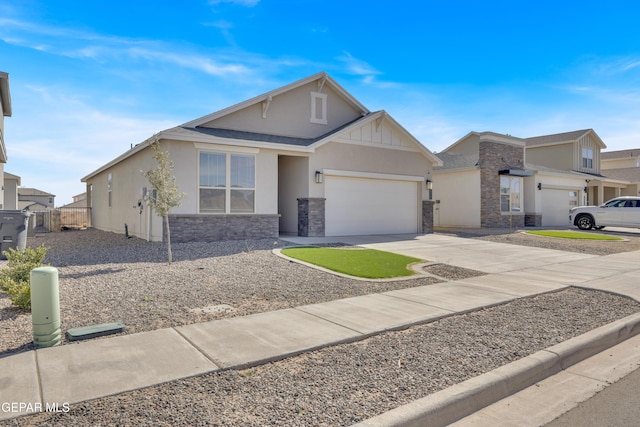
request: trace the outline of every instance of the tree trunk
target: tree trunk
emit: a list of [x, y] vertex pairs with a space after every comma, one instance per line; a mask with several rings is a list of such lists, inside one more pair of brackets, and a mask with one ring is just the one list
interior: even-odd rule
[[171, 240], [170, 234], [169, 221], [169, 216], [167, 213], [164, 217], [165, 222], [167, 239], [168, 257], [168, 263], [171, 264], [172, 262]]

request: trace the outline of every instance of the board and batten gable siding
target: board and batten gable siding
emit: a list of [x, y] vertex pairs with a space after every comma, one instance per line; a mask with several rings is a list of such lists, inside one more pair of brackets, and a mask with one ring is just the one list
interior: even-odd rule
[[[593, 173], [600, 174], [600, 147], [595, 138], [589, 133], [588, 133], [579, 139], [575, 145], [574, 158], [574, 170], [589, 173]], [[592, 168], [585, 168], [582, 164], [582, 148], [593, 149], [593, 157]]]
[[[360, 117], [362, 112], [346, 101], [330, 85], [325, 84], [322, 89], [322, 93], [326, 95], [327, 124], [312, 123], [311, 118], [312, 93], [318, 93], [318, 82], [314, 81], [284, 93], [274, 96], [267, 106], [264, 102], [257, 103], [204, 124], [203, 127], [219, 128], [302, 138], [316, 138]], [[263, 112], [266, 108], [266, 118], [263, 118]]]

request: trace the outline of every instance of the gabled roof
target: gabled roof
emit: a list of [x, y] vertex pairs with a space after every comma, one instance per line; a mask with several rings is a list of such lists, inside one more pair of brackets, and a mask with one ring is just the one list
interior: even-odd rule
[[467, 134], [443, 150], [443, 152], [447, 152], [452, 150], [458, 145], [464, 142], [471, 137], [476, 136], [481, 140], [490, 140], [496, 142], [519, 145], [524, 145], [524, 141], [522, 138], [514, 137], [510, 135], [506, 134], [502, 134], [494, 132], [488, 131], [479, 132], [475, 131], [472, 131]]
[[593, 135], [601, 147], [602, 149], [607, 147], [593, 129], [584, 129], [575, 131], [560, 133], [527, 138], [525, 139], [527, 147], [541, 146], [546, 145], [552, 145], [566, 143], [572, 143], [577, 141], [589, 134]]
[[[198, 143], [211, 143], [227, 145], [286, 150], [312, 153], [317, 148], [373, 120], [388, 121], [407, 137], [415, 146], [417, 150], [435, 165], [440, 165], [442, 161], [423, 145], [402, 126], [384, 111], [371, 112], [323, 71], [311, 76], [208, 115], [172, 128], [161, 131], [81, 179], [83, 182], [131, 156], [147, 148], [149, 142], [156, 140], [167, 140], [186, 141]], [[319, 90], [328, 85], [359, 113], [357, 118], [338, 127], [322, 135], [312, 138], [305, 138], [204, 126], [215, 120], [259, 103], [265, 103], [274, 97], [302, 86], [317, 81]]]
[[18, 189], [18, 195], [21, 196], [50, 196], [55, 197], [55, 195], [45, 192], [34, 188], [30, 188], [22, 187]]
[[11, 99], [9, 87], [9, 74], [5, 72], [0, 71], [0, 102], [2, 103], [3, 113], [4, 116], [12, 116]]
[[21, 185], [21, 177], [7, 172], [4, 172], [4, 179], [7, 180], [13, 180], [17, 181], [17, 186]]
[[369, 113], [369, 110], [343, 88], [325, 72], [321, 72], [308, 77], [263, 94], [226, 108], [183, 124], [181, 127], [194, 128], [248, 107], [268, 100], [281, 94], [312, 82], [317, 81], [322, 85], [329, 85], [347, 101], [350, 103], [364, 115]]
[[635, 149], [619, 150], [617, 151], [601, 152], [601, 159], [606, 160], [617, 159], [621, 159], [635, 157], [640, 157], [640, 147]]
[[198, 127], [192, 128], [184, 126], [179, 126], [184, 130], [225, 139], [229, 139], [245, 141], [251, 141], [298, 146], [303, 147], [307, 147], [318, 141], [336, 134], [352, 124], [361, 120], [361, 117], [316, 138], [301, 138], [278, 135], [268, 134], [218, 128]]
[[478, 166], [479, 157], [479, 153], [465, 154], [456, 154], [450, 153], [442, 152], [435, 155], [442, 160], [442, 166], [437, 169], [437, 171], [441, 170], [462, 169], [472, 168]]
[[352, 121], [316, 138], [298, 138], [276, 135], [224, 129], [199, 127], [192, 128], [181, 126], [161, 132], [157, 135], [158, 139], [189, 140], [187, 141], [218, 143], [233, 145], [251, 146], [274, 149], [285, 149], [291, 151], [313, 152], [319, 147], [372, 121], [380, 119], [390, 122], [409, 138], [415, 145], [417, 149], [435, 165], [441, 165], [442, 161], [421, 143], [385, 111], [381, 110], [371, 113]]

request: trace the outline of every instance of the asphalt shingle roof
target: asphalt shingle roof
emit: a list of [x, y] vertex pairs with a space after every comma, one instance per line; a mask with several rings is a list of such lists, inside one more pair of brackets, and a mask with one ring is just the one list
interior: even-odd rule
[[630, 149], [626, 150], [622, 150], [605, 152], [601, 152], [601, 159], [619, 159], [631, 157], [636, 157], [640, 156], [640, 149]]
[[592, 129], [586, 129], [582, 130], [540, 136], [537, 137], [525, 138], [526, 146], [532, 146], [563, 142], [575, 141], [591, 130]]
[[340, 131], [361, 119], [362, 118], [358, 118], [326, 133], [316, 138], [302, 138], [279, 135], [251, 132], [219, 128], [197, 127], [182, 127], [182, 129], [222, 138], [231, 139], [236, 139], [272, 143], [300, 146], [310, 146], [310, 145]]
[[440, 158], [443, 162], [442, 166], [437, 168], [437, 170], [445, 170], [452, 169], [467, 168], [476, 166], [479, 160], [479, 156], [478, 153], [466, 154], [453, 154], [442, 152], [435, 155]]

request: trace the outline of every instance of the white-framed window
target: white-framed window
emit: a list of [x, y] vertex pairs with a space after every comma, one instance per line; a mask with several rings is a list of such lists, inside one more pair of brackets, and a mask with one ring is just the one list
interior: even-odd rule
[[320, 93], [316, 92], [311, 92], [311, 115], [310, 122], [318, 124], [328, 124], [327, 117], [327, 94]]
[[200, 151], [199, 156], [199, 213], [255, 213], [255, 155]]
[[112, 175], [110, 172], [108, 175], [107, 185], [108, 199], [108, 207], [111, 207], [112, 205], [112, 183], [113, 183], [112, 179]]
[[582, 149], [582, 166], [583, 168], [592, 169], [593, 167], [593, 149], [584, 147]]
[[522, 178], [513, 176], [501, 175], [500, 178], [500, 209], [502, 213], [519, 213], [523, 212], [523, 200], [521, 191], [522, 187]]

